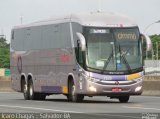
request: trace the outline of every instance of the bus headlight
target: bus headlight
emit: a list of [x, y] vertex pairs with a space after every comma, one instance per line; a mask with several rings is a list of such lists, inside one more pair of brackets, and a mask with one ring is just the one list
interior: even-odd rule
[[97, 89], [93, 86], [89, 86], [89, 90], [93, 92], [97, 92]]
[[141, 90], [142, 88], [142, 86], [138, 86], [137, 88], [136, 86], [135, 92], [137, 92]]

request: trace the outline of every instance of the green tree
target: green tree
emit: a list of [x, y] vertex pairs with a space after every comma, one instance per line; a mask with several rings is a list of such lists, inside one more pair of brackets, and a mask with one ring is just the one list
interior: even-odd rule
[[[154, 35], [150, 36], [152, 40], [152, 44], [153, 45], [152, 48], [153, 46], [154, 57], [157, 53], [157, 44], [158, 46], [158, 51], [160, 51], [160, 35]], [[158, 57], [159, 60], [160, 57], [160, 52], [158, 52], [159, 59]], [[156, 59], [156, 57], [153, 58]]]
[[[152, 59], [152, 53], [153, 53], [153, 57], [154, 55], [153, 59], [156, 59], [157, 49], [157, 43], [158, 45], [158, 59], [160, 59], [160, 34], [158, 35], [154, 34], [156, 35], [152, 35], [150, 36], [152, 43], [153, 51], [154, 52], [150, 51], [148, 53], [148, 59]], [[145, 45], [147, 44], [144, 44], [144, 48], [145, 50]], [[146, 59], [146, 56], [145, 57]]]
[[9, 68], [10, 66], [10, 52], [9, 48], [10, 46], [6, 41], [6, 39], [2, 37], [1, 39], [0, 37], [0, 68]]

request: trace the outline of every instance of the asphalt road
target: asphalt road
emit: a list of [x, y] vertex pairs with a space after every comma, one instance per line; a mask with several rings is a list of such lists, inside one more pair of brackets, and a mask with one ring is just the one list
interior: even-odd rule
[[[130, 118], [137, 119], [148, 119], [146, 118], [141, 118], [144, 116], [153, 116], [157, 117], [153, 119], [160, 119], [160, 97], [139, 96], [135, 96], [131, 97], [128, 103], [119, 103], [119, 101], [115, 99], [108, 99], [110, 98], [104, 96], [102, 97], [95, 97], [91, 98], [89, 97], [85, 97], [84, 102], [80, 103], [75, 103], [69, 102], [67, 101], [65, 96], [61, 95], [56, 95], [48, 96], [45, 101], [35, 101], [25, 100], [23, 99], [23, 95], [20, 93], [13, 92], [5, 93], [1, 92], [0, 95], [0, 109], [1, 117], [2, 119], [2, 114], [9, 113], [34, 113], [41, 114], [41, 117], [45, 118], [55, 118], [60, 118], [81, 119], [83, 118], [88, 119], [118, 119], [126, 119]], [[50, 115], [48, 116], [44, 114], [50, 113]], [[5, 115], [3, 115], [3, 118], [6, 118]]]

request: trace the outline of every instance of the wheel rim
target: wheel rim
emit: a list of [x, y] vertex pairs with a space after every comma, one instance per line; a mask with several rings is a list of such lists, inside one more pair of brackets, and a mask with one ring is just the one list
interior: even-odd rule
[[75, 85], [73, 85], [72, 88], [72, 98], [74, 101], [75, 97]]

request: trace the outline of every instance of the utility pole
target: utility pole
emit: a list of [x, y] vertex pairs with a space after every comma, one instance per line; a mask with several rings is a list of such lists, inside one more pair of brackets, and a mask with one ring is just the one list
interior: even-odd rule
[[154, 58], [154, 51], [152, 46], [152, 61]]
[[146, 61], [148, 58], [148, 52], [146, 50]]
[[5, 36], [2, 28], [1, 31], [0, 38], [2, 38], [6, 39], [6, 34]]
[[156, 51], [157, 55], [157, 61], [158, 59], [158, 42], [156, 42], [156, 46], [157, 52]]
[[20, 18], [20, 22], [22, 26], [23, 23], [23, 15], [21, 13]]

